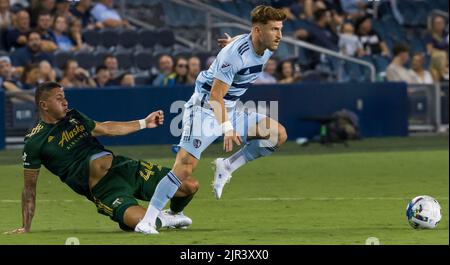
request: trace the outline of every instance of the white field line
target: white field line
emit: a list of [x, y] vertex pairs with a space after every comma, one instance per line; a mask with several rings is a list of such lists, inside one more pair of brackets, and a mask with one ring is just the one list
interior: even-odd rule
[[[223, 201], [373, 201], [377, 200], [384, 201], [406, 201], [411, 200], [411, 198], [401, 197], [352, 197], [354, 198], [346, 197], [281, 197], [279, 198], [275, 197], [258, 197], [254, 198], [250, 198], [228, 199], [223, 199]], [[42, 199], [37, 201], [37, 203], [55, 203], [62, 202], [67, 203], [90, 202], [90, 201], [86, 199], [72, 200], [56, 200]], [[12, 200], [4, 199], [0, 201], [0, 203], [21, 203], [21, 200]], [[447, 197], [438, 197], [435, 199], [443, 201], [447, 201], [450, 199]], [[207, 201], [205, 200], [213, 200], [213, 198], [209, 199], [200, 198], [196, 199], [193, 200]]]

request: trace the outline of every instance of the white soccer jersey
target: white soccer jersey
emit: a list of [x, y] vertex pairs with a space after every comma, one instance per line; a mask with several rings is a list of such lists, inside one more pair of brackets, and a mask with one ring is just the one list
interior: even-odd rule
[[202, 106], [208, 104], [211, 87], [214, 79], [218, 79], [231, 86], [224, 97], [225, 107], [230, 108], [235, 107], [236, 102], [246, 91], [251, 84], [255, 82], [263, 70], [263, 67], [272, 55], [274, 53], [266, 48], [262, 56], [257, 55], [254, 50], [251, 39], [251, 34], [245, 34], [223, 48], [219, 53], [209, 69], [201, 72], [196, 79], [195, 93], [191, 99], [195, 102], [201, 102]]

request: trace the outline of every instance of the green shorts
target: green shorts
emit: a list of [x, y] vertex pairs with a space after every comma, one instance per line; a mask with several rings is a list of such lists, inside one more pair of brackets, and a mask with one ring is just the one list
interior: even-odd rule
[[124, 225], [124, 214], [127, 208], [131, 206], [139, 205], [137, 199], [146, 201], [150, 201], [152, 197], [157, 185], [160, 181], [171, 170], [152, 163], [136, 160], [121, 156], [114, 156], [110, 170], [94, 187], [91, 191], [92, 199], [96, 206], [99, 213], [109, 216], [113, 221], [118, 222], [122, 228]]

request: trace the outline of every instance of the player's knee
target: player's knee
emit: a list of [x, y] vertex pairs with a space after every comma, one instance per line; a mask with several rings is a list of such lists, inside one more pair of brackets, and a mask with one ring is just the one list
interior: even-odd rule
[[176, 176], [182, 181], [190, 177], [196, 165], [196, 161], [188, 154], [185, 154], [178, 157], [173, 168], [173, 171]]
[[279, 124], [278, 127], [278, 138], [277, 147], [278, 147], [285, 143], [287, 139], [288, 136], [287, 135], [286, 129], [284, 128], [285, 127]]
[[187, 193], [189, 195], [194, 194], [198, 191], [199, 187], [199, 183], [198, 180], [194, 179], [190, 179], [190, 180], [185, 182], [185, 193]]

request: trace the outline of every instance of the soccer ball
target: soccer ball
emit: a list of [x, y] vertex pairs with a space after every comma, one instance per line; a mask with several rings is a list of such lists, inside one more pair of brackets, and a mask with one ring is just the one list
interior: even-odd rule
[[430, 196], [422, 195], [423, 196], [418, 196], [411, 200], [411, 202], [407, 205], [406, 214], [409, 224], [415, 229], [433, 229], [437, 226], [441, 219], [441, 207], [437, 200]]

